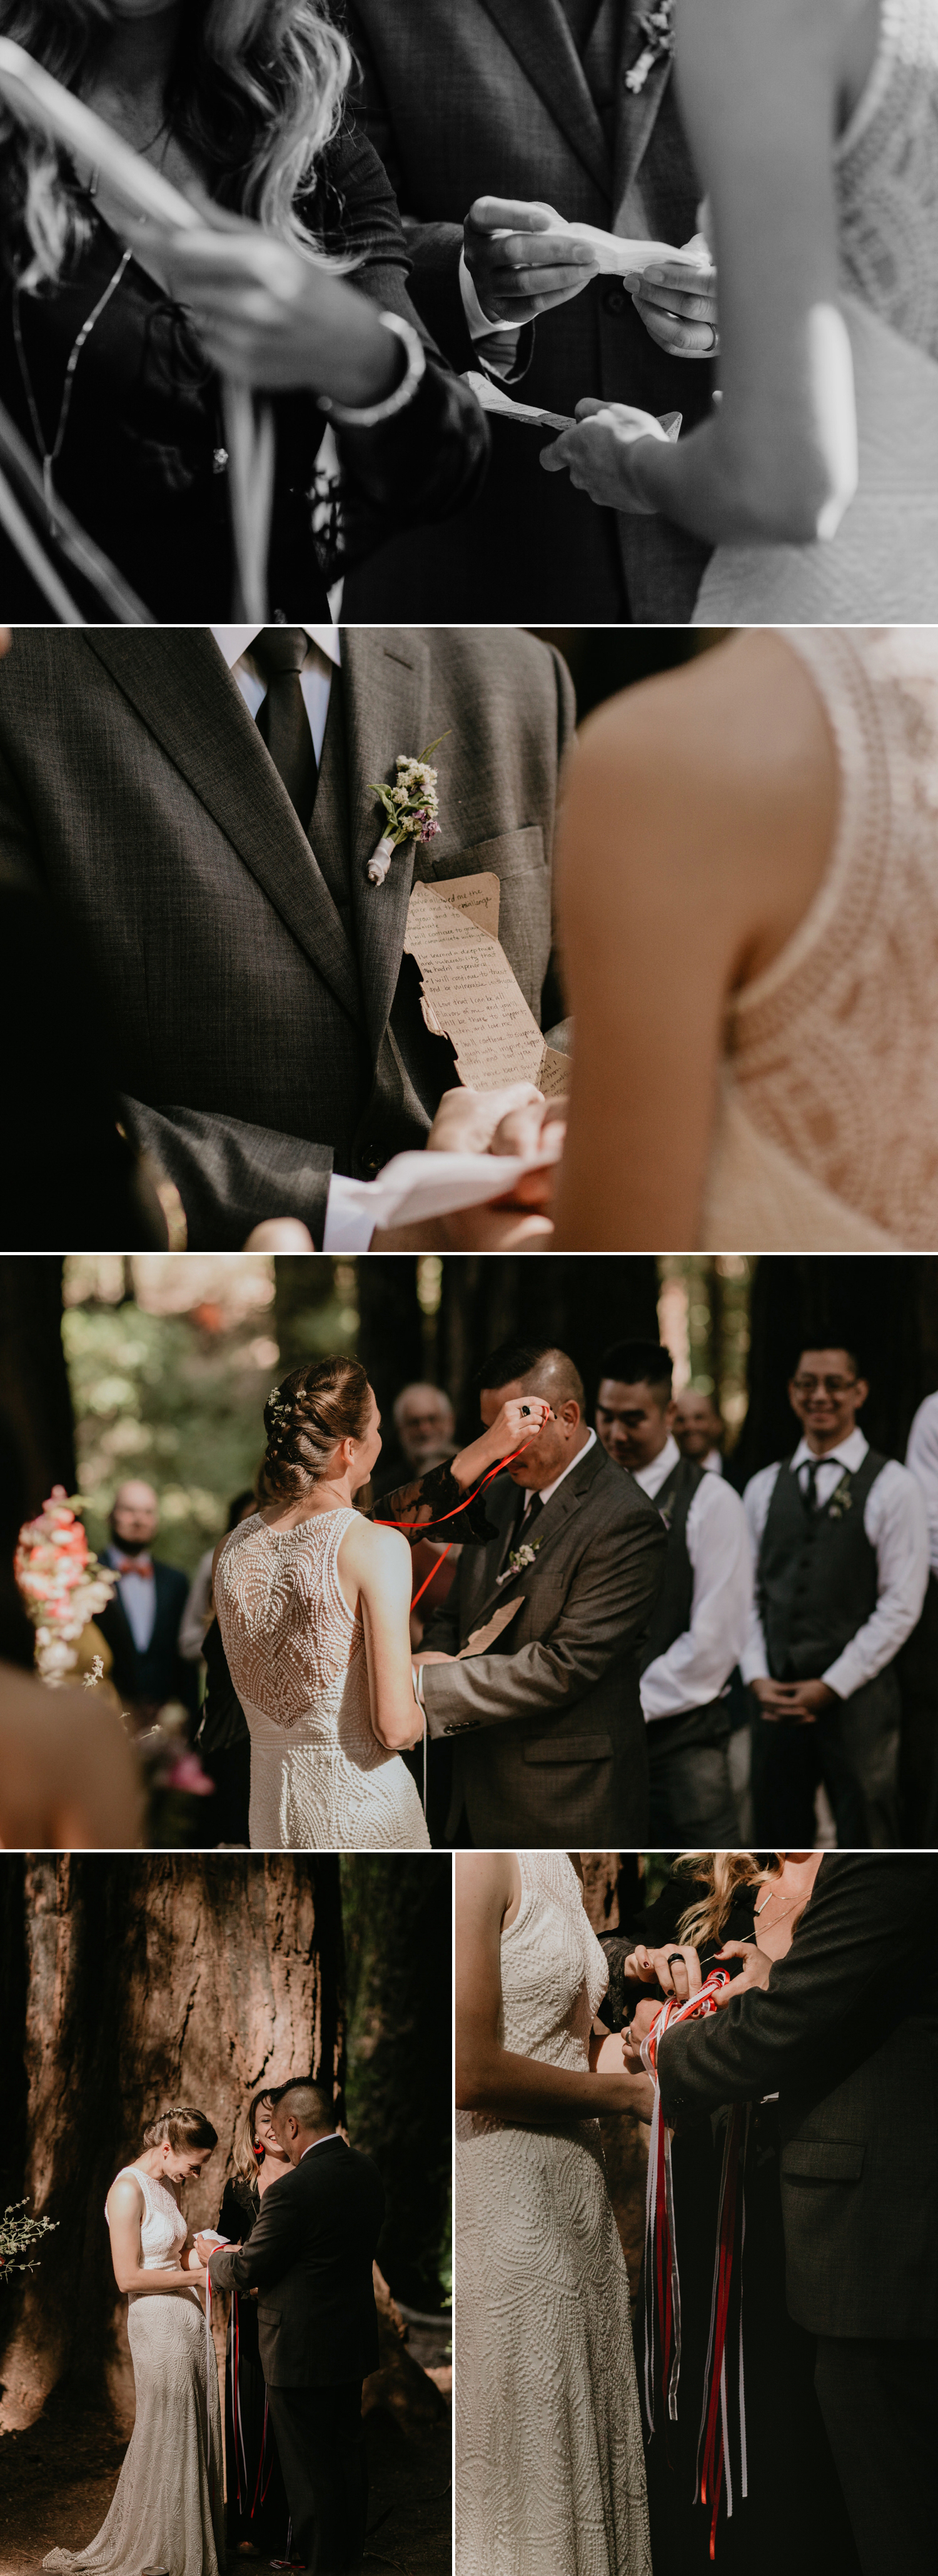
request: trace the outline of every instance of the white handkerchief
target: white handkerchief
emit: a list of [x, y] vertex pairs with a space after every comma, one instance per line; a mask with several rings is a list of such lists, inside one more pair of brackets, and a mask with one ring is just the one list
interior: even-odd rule
[[431, 1218], [501, 1198], [514, 1188], [523, 1175], [560, 1160], [563, 1139], [558, 1125], [549, 1126], [536, 1157], [504, 1157], [482, 1154], [411, 1150], [394, 1157], [371, 1183], [343, 1178], [343, 1204], [355, 1208], [377, 1228], [420, 1223]]

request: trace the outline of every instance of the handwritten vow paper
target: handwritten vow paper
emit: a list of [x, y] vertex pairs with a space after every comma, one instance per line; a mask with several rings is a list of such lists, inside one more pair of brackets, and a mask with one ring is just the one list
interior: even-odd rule
[[501, 1603], [483, 1626], [472, 1632], [465, 1644], [460, 1650], [456, 1659], [460, 1660], [485, 1653], [514, 1617], [523, 1603], [520, 1596], [510, 1603]]
[[432, 1033], [447, 1037], [453, 1046], [460, 1080], [470, 1089], [485, 1091], [527, 1079], [547, 1097], [563, 1095], [569, 1084], [569, 1059], [546, 1045], [497, 937], [499, 879], [487, 871], [479, 876], [439, 883], [416, 883], [411, 895], [404, 947], [415, 959], [421, 976], [423, 1016]]

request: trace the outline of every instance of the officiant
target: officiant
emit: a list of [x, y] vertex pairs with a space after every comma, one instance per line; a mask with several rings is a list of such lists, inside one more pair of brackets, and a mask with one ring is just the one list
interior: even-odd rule
[[[42, 471], [48, 491], [67, 505], [154, 619], [190, 621], [228, 615], [234, 603], [229, 454], [219, 388], [222, 376], [262, 390], [272, 399], [277, 443], [268, 585], [271, 618], [326, 614], [326, 584], [391, 530], [435, 521], [479, 491], [488, 454], [488, 428], [471, 391], [444, 362], [407, 296], [407, 253], [391, 189], [367, 136], [341, 120], [351, 58], [345, 38], [309, 0], [246, 0], [235, 12], [222, 0], [113, 0], [103, 17], [96, 0], [77, 0], [66, 14], [36, 0], [13, 13], [0, 8], [0, 26], [207, 216], [203, 227], [178, 235], [133, 226], [106, 173], [76, 165], [27, 126], [5, 124], [0, 193], [7, 279], [0, 292], [0, 375], [14, 424]], [[47, 613], [8, 539], [0, 550], [5, 614], [24, 621]], [[341, 473], [341, 529], [318, 465], [327, 425], [333, 430]]]
[[[637, 0], [458, 0], [349, 1], [348, 20], [363, 78], [354, 104], [395, 186], [413, 266], [410, 288], [416, 306], [454, 367], [481, 371], [517, 399], [569, 417], [581, 396], [629, 402], [653, 413], [680, 412], [687, 430], [710, 410], [716, 319], [676, 320], [663, 292], [631, 293], [619, 276], [600, 276], [585, 244], [564, 245], [563, 266], [544, 265], [536, 231], [547, 211], [624, 236], [682, 245], [697, 232], [698, 183], [682, 128], [673, 84], [669, 5], [655, 12], [655, 34]], [[597, 510], [562, 477], [539, 469], [545, 431], [493, 419], [493, 460], [483, 494], [460, 510], [423, 550], [386, 545], [351, 582], [345, 612], [352, 617], [493, 618], [539, 623], [686, 621], [690, 616], [708, 549], [662, 519]]]
[[728, 1757], [731, 1720], [728, 1698], [730, 1678], [746, 1639], [752, 1604], [752, 1561], [744, 1508], [732, 1486], [698, 1459], [682, 1454], [676, 1438], [671, 1353], [652, 1342], [632, 1341], [615, 1345], [604, 1354], [596, 1404], [596, 1434], [609, 1456], [628, 1471], [659, 1511], [668, 1534], [665, 1574], [640, 1651], [641, 1701], [648, 1737], [651, 1808], [649, 1836], [654, 1847], [708, 1848], [736, 1845], [740, 1829]]

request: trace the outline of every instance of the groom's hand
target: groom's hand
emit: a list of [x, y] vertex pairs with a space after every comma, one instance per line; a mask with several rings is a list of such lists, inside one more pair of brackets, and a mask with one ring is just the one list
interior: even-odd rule
[[491, 321], [520, 326], [577, 295], [598, 272], [598, 258], [590, 243], [565, 231], [563, 218], [547, 203], [481, 197], [474, 201], [464, 225], [464, 257], [480, 306]]

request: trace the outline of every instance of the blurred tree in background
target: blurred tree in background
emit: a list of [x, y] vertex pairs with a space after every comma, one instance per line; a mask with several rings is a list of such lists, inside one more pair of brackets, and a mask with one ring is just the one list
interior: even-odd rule
[[449, 1855], [400, 1855], [390, 1867], [385, 1855], [345, 1855], [341, 1860], [347, 2003], [346, 2115], [353, 2142], [376, 2159], [388, 2194], [388, 2211], [377, 2261], [399, 2299], [418, 2312], [437, 2312], [451, 2293], [451, 2218], [452, 2090], [451, 2067], [451, 1861]]

